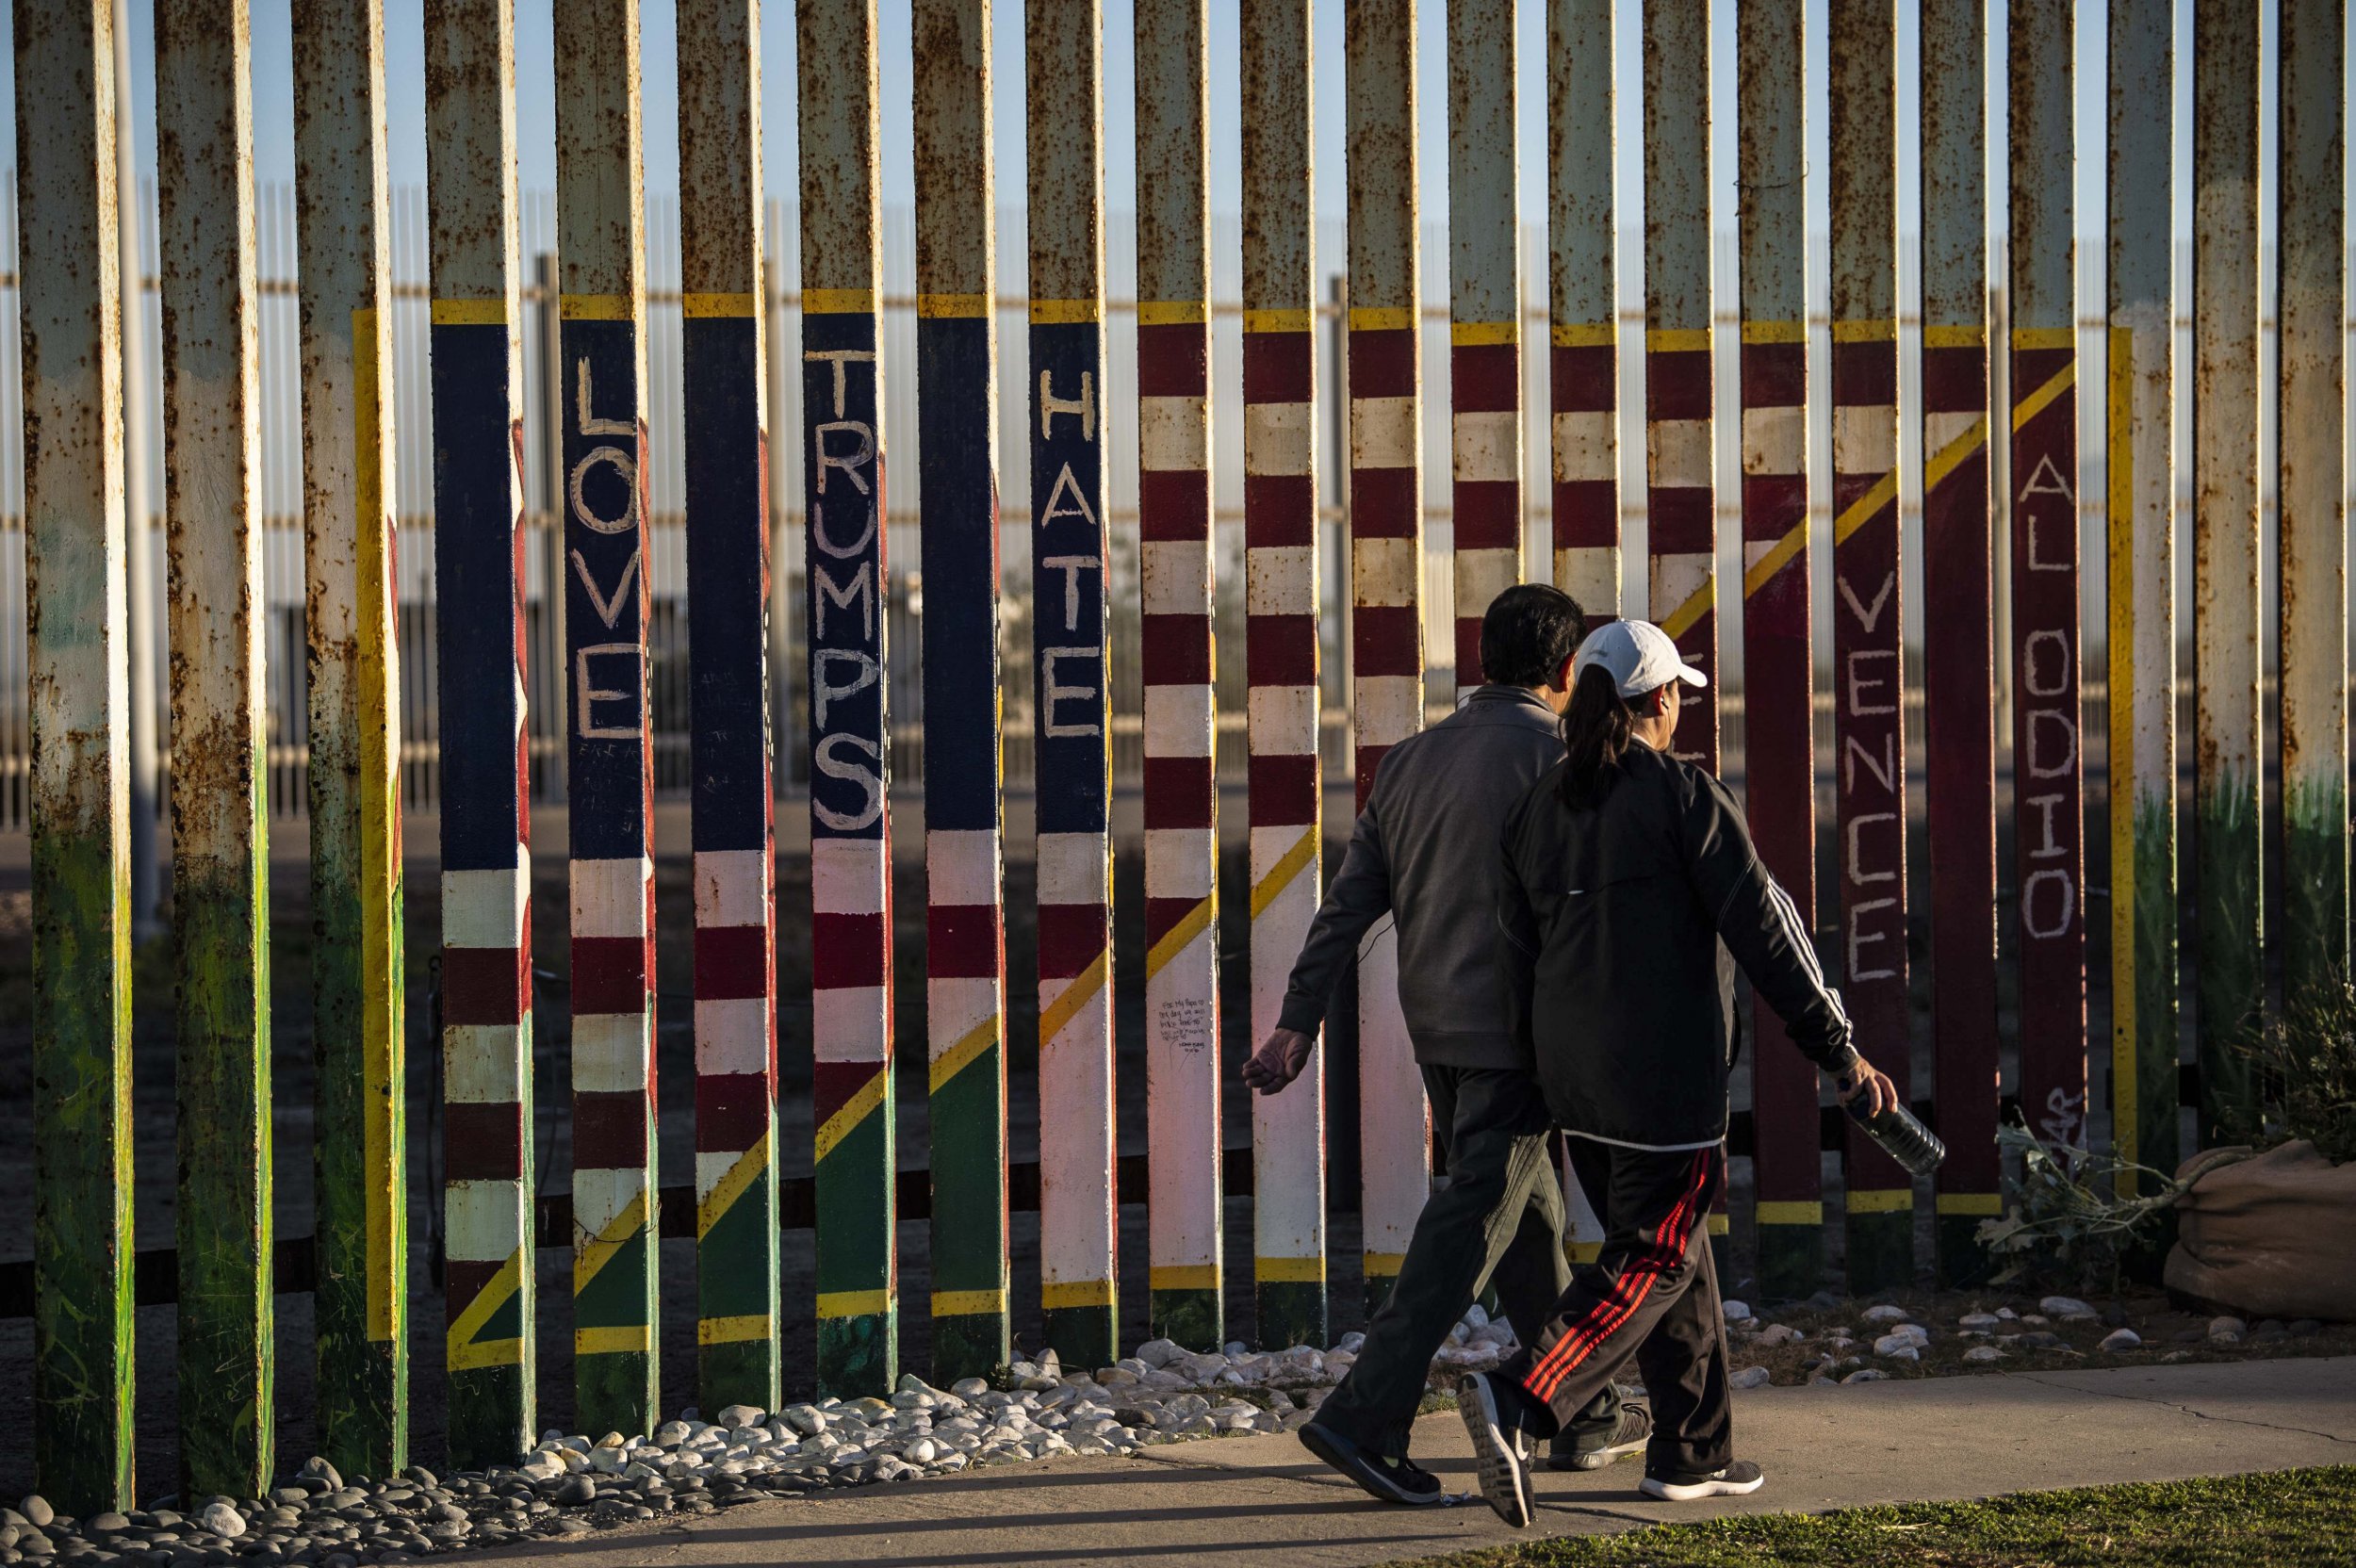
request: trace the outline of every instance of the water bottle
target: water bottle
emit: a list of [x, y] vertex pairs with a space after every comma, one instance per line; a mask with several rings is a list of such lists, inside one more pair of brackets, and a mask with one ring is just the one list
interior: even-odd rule
[[[1930, 1175], [1947, 1154], [1943, 1142], [1901, 1102], [1875, 1116], [1866, 1111], [1867, 1096], [1857, 1095], [1845, 1102], [1842, 1108], [1886, 1153], [1915, 1176]], [[1851, 1080], [1843, 1078], [1839, 1086], [1845, 1093], [1851, 1086]]]

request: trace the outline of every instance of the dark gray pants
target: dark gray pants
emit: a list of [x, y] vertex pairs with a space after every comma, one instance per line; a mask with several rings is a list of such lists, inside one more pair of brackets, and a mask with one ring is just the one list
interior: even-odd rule
[[[1353, 1365], [1318, 1409], [1317, 1421], [1367, 1450], [1403, 1457], [1433, 1358], [1468, 1305], [1494, 1280], [1501, 1310], [1525, 1342], [1546, 1321], [1572, 1279], [1563, 1250], [1564, 1206], [1552, 1150], [1551, 1121], [1535, 1078], [1524, 1071], [1425, 1066], [1421, 1070], [1436, 1127], [1441, 1129], [1447, 1183], [1423, 1208], [1391, 1293], [1369, 1325]], [[1616, 1404], [1608, 1394], [1575, 1425], [1616, 1421]]]

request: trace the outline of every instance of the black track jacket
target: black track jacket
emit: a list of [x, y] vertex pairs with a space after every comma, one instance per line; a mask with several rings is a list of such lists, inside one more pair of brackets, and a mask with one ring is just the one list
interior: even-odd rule
[[1857, 1058], [1838, 993], [1825, 986], [1806, 922], [1757, 857], [1743, 816], [1725, 786], [1708, 772], [1637, 743], [1598, 807], [1573, 811], [1559, 799], [1560, 763], [1530, 787], [1506, 819], [1497, 913], [1508, 1025], [1532, 1053], [1551, 1113], [1571, 1135], [1650, 1150], [1702, 1148], [1721, 1140], [1727, 1126], [1729, 1071], [1735, 1053], [1733, 964], [1739, 962], [1803, 1054], [1825, 1072], [1843, 1073]]

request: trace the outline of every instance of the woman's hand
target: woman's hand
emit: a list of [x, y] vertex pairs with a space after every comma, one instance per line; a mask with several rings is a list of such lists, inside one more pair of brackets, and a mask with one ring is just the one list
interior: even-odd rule
[[1274, 1094], [1291, 1083], [1303, 1071], [1316, 1047], [1315, 1036], [1281, 1027], [1274, 1029], [1260, 1049], [1242, 1065], [1242, 1076], [1247, 1086], [1262, 1094]]
[[1835, 1081], [1839, 1101], [1844, 1106], [1848, 1106], [1860, 1096], [1864, 1096], [1863, 1111], [1867, 1117], [1877, 1116], [1901, 1104], [1901, 1099], [1892, 1080], [1860, 1056], [1852, 1070]]

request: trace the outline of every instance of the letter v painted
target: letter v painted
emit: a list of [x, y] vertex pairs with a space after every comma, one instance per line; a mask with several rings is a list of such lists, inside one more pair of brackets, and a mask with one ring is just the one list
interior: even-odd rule
[[627, 595], [639, 568], [639, 556], [634, 550], [612, 596], [608, 597], [600, 595], [586, 561], [578, 548], [569, 552], [575, 568], [588, 594], [593, 607], [607, 629], [615, 629]]

